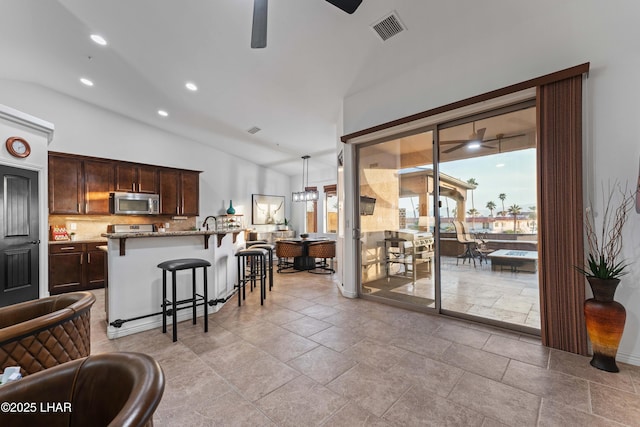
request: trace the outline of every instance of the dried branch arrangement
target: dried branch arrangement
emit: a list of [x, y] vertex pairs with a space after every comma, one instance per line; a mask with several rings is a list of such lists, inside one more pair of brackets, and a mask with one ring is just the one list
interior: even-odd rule
[[585, 268], [578, 268], [579, 271], [587, 276], [605, 279], [614, 279], [626, 274], [627, 262], [619, 259], [622, 249], [622, 230], [628, 218], [628, 215], [634, 204], [634, 192], [629, 191], [627, 187], [623, 188], [617, 181], [606, 190], [602, 187], [602, 195], [604, 210], [600, 227], [596, 226], [596, 220], [592, 207], [587, 208], [585, 218], [585, 225], [589, 250]]

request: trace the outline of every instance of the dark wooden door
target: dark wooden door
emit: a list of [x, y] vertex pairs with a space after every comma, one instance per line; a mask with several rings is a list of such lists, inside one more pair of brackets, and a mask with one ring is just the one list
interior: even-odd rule
[[0, 165], [0, 174], [2, 178], [2, 185], [0, 189], [0, 286], [0, 307], [39, 298], [39, 219], [38, 196], [38, 172]]
[[84, 165], [85, 201], [86, 199], [85, 210], [85, 214], [100, 214], [109, 215], [109, 193], [114, 191], [114, 167], [112, 162], [95, 161], [85, 160]]
[[49, 155], [49, 175], [48, 179], [49, 189], [49, 214], [80, 214], [84, 213], [84, 196], [82, 166], [82, 161], [74, 158], [53, 156]]
[[179, 197], [179, 184], [180, 172], [176, 170], [168, 169], [164, 170], [160, 170], [159, 174], [160, 190], [160, 213], [166, 215], [180, 215], [180, 207], [181, 201]]
[[182, 194], [182, 208], [181, 215], [191, 216], [195, 216], [199, 215], [199, 172], [190, 172], [182, 171], [182, 178], [181, 186]]
[[106, 252], [96, 249], [97, 244], [87, 244], [85, 270], [86, 278], [85, 289], [93, 289], [103, 287], [105, 280], [105, 262]]
[[115, 185], [115, 190], [125, 192], [136, 192], [136, 187], [137, 169], [135, 165], [124, 163], [117, 163], [115, 169], [115, 176], [116, 180]]
[[143, 193], [158, 194], [157, 173], [157, 168], [149, 166], [140, 166], [138, 169], [137, 192]]
[[49, 290], [52, 295], [68, 292], [83, 290], [83, 272], [82, 265], [84, 254], [81, 250], [77, 251], [70, 249], [70, 252], [50, 253], [49, 260]]
[[134, 164], [122, 163], [117, 163], [116, 168], [116, 191], [133, 192], [147, 193], [154, 194], [158, 192], [157, 177], [157, 168], [150, 166], [143, 166]]

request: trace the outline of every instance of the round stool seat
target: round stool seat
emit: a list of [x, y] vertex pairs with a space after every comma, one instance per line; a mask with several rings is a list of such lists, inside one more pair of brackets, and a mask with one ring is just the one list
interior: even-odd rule
[[[267, 243], [256, 243], [248, 242], [247, 247], [247, 249], [251, 249], [256, 248], [260, 249], [271, 250], [271, 251], [275, 250], [275, 245]], [[249, 243], [253, 243], [250, 246]]]
[[250, 249], [245, 249], [239, 250], [236, 254], [236, 256], [256, 256], [254, 255], [262, 256], [266, 256], [268, 252], [266, 249], [256, 248], [248, 248]]
[[268, 242], [264, 240], [256, 240], [254, 241], [246, 241], [245, 246], [246, 248], [250, 248], [248, 247], [258, 244], [265, 244]]
[[156, 267], [163, 269], [163, 270], [174, 271], [192, 268], [207, 267], [211, 266], [210, 262], [202, 259], [192, 258], [188, 258], [184, 259], [169, 260], [161, 263]]

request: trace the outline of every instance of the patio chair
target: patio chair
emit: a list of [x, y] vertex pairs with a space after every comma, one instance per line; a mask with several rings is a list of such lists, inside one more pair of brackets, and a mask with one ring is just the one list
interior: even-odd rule
[[475, 239], [471, 235], [467, 233], [463, 224], [461, 221], [452, 221], [456, 231], [456, 238], [458, 242], [463, 244], [465, 248], [463, 253], [462, 253], [457, 256], [456, 265], [458, 265], [459, 259], [463, 259], [463, 265], [467, 259], [473, 261], [474, 269], [476, 265], [475, 260], [475, 251], [477, 243]]

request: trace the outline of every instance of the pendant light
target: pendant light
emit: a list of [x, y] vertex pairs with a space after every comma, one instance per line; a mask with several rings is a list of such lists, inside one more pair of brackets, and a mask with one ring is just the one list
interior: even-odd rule
[[308, 184], [308, 159], [311, 157], [308, 155], [302, 156], [303, 161], [302, 184], [302, 192], [292, 192], [292, 200], [295, 202], [300, 202], [313, 201], [318, 200], [319, 195], [318, 191], [314, 190], [307, 190]]

